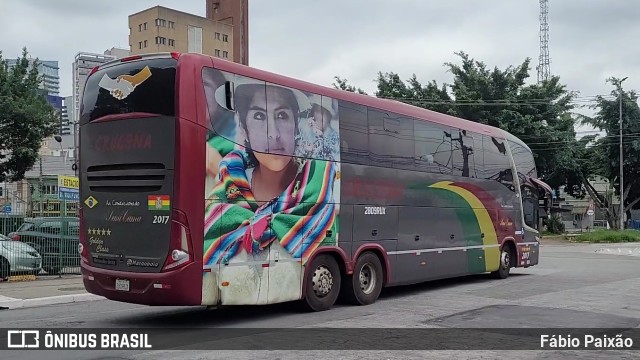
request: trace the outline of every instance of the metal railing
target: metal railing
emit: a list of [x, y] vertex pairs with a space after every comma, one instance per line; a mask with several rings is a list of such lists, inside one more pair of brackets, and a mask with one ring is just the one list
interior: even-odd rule
[[79, 221], [77, 211], [78, 203], [61, 201], [57, 203], [51, 201], [40, 207], [38, 203], [19, 211], [14, 211], [10, 205], [0, 205], [0, 250], [0, 280], [6, 280], [13, 276], [25, 275], [46, 276], [61, 276], [65, 274], [80, 274], [80, 256], [78, 252], [79, 236]]

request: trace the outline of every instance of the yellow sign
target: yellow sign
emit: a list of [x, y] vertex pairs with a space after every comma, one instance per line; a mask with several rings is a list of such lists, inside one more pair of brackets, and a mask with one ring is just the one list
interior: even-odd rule
[[73, 189], [78, 190], [79, 188], [79, 181], [78, 177], [59, 175], [58, 178], [58, 187], [60, 188]]

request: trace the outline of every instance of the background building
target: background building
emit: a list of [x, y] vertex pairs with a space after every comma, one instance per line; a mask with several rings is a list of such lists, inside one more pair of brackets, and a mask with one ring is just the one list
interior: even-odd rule
[[227, 23], [215, 21], [199, 16], [159, 6], [155, 6], [129, 16], [129, 27], [130, 31], [129, 42], [132, 54], [140, 54], [158, 52], [189, 52], [206, 54], [231, 60], [233, 56], [233, 26]]
[[83, 93], [85, 83], [89, 73], [94, 67], [112, 60], [116, 59], [116, 57], [111, 55], [100, 54], [84, 52], [80, 52], [76, 54], [72, 67], [72, 72], [73, 80], [72, 84], [73, 88], [73, 112], [72, 110], [73, 118], [71, 119], [75, 124], [79, 119], [80, 107], [80, 103]]
[[[43, 81], [40, 85], [40, 89], [42, 89], [45, 95], [57, 96], [59, 93], [60, 84], [59, 77], [59, 70], [58, 61], [54, 61], [38, 60], [39, 64], [37, 69], [39, 74], [43, 77]], [[18, 59], [7, 59], [7, 63], [10, 68], [13, 67], [17, 63]], [[31, 58], [27, 59], [32, 67], [35, 60], [36, 59]]]
[[248, 65], [249, 52], [248, 51], [248, 0], [206, 0], [206, 18], [228, 24], [233, 27], [233, 61], [240, 64]]
[[72, 71], [73, 81], [72, 79], [73, 92], [72, 96], [65, 98], [65, 103], [69, 116], [67, 125], [69, 132], [72, 136], [64, 136], [62, 144], [64, 149], [70, 149], [69, 153], [71, 157], [75, 157], [75, 148], [77, 144], [77, 124], [79, 120], [81, 100], [83, 95], [84, 88], [88, 75], [93, 68], [107, 62], [127, 56], [131, 53], [127, 49], [112, 48], [101, 54], [85, 52], [80, 52], [76, 54], [72, 67]]
[[130, 50], [120, 48], [112, 47], [112, 48], [105, 51], [104, 55], [114, 56], [116, 58], [122, 58], [130, 55]]
[[63, 98], [62, 113], [62, 119], [60, 135], [63, 136], [68, 136], [72, 135], [71, 120], [73, 117], [73, 96], [68, 96]]

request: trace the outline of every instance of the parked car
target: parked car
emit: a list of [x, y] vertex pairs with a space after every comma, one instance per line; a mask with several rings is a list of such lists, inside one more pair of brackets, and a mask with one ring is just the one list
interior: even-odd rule
[[31, 274], [36, 275], [42, 270], [42, 259], [40, 254], [33, 247], [21, 242], [17, 242], [6, 236], [0, 234], [0, 280], [5, 279], [12, 275]]
[[8, 236], [15, 241], [25, 243], [35, 248], [42, 257], [42, 268], [49, 274], [59, 274], [64, 267], [73, 266], [80, 266], [80, 257], [78, 253], [79, 235], [79, 218], [75, 217], [39, 217], [37, 218], [26, 218], [23, 224], [15, 232], [11, 232]]

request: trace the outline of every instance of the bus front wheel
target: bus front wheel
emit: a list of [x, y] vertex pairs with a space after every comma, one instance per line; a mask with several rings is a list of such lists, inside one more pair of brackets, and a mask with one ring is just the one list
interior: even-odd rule
[[366, 252], [359, 257], [354, 267], [353, 275], [345, 277], [345, 281], [343, 284], [343, 295], [348, 302], [355, 305], [368, 305], [374, 303], [378, 298], [381, 292], [383, 284], [383, 270], [382, 265], [378, 256], [371, 252]]
[[305, 304], [308, 310], [315, 311], [322, 311], [329, 310], [335, 303], [339, 294], [341, 286], [341, 276], [338, 264], [333, 256], [326, 254], [322, 254], [315, 257], [309, 267], [309, 271], [307, 274]]
[[506, 279], [509, 275], [514, 259], [514, 253], [509, 245], [505, 244], [502, 249], [500, 255], [500, 259], [499, 270], [492, 272], [493, 277], [497, 279]]

